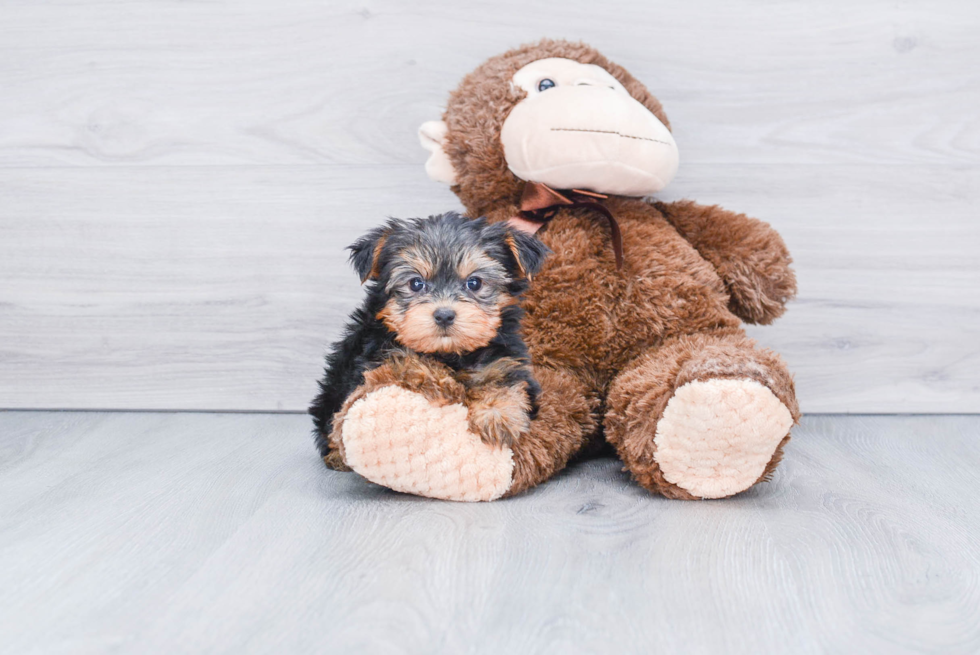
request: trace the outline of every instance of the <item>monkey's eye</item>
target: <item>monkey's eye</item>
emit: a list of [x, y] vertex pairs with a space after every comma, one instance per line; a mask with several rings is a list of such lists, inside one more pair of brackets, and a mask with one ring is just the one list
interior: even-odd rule
[[471, 291], [475, 292], [482, 288], [483, 282], [480, 277], [472, 276], [466, 280], [466, 288]]
[[420, 292], [425, 288], [425, 284], [421, 277], [414, 277], [410, 279], [408, 285], [411, 291], [416, 293]]
[[541, 80], [538, 84], [537, 88], [539, 92], [543, 92], [556, 86], [555, 82], [550, 79], [546, 78]]

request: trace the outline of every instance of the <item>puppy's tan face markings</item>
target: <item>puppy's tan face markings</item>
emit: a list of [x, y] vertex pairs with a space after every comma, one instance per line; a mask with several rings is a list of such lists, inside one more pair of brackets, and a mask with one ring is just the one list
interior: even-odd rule
[[[401, 250], [392, 263], [390, 276], [386, 288], [390, 298], [378, 316], [395, 335], [398, 342], [416, 351], [431, 353], [465, 353], [486, 346], [496, 335], [501, 323], [500, 311], [518, 301], [505, 291], [511, 280], [504, 266], [476, 245], [463, 246], [452, 253], [421, 245], [416, 245]], [[452, 317], [447, 324], [447, 314]]]
[[485, 279], [489, 279], [505, 284], [510, 281], [502, 265], [497, 261], [488, 256], [485, 252], [476, 248], [466, 250], [460, 255], [456, 268], [458, 276], [462, 279], [466, 279], [471, 276], [478, 275]]
[[403, 283], [412, 277], [417, 276], [425, 280], [431, 279], [435, 271], [433, 262], [425, 257], [422, 249], [417, 246], [411, 246], [400, 251], [396, 258], [397, 263], [392, 272], [389, 288], [390, 294], [392, 284]]
[[[488, 312], [478, 305], [464, 302], [448, 305], [420, 304], [407, 308], [396, 328], [396, 341], [416, 351], [430, 353], [455, 353], [459, 354], [472, 351], [485, 346], [492, 340], [500, 326], [500, 318], [499, 313]], [[441, 328], [433, 318], [434, 311], [440, 307], [453, 309], [456, 318], [451, 326]], [[386, 315], [385, 321], [389, 328], [393, 327]]]

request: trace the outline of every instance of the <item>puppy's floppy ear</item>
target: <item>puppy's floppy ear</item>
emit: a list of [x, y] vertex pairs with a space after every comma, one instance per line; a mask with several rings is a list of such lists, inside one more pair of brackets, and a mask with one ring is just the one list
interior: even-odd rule
[[520, 230], [508, 228], [505, 237], [505, 241], [512, 253], [517, 267], [517, 273], [521, 276], [529, 279], [539, 271], [545, 259], [552, 251], [537, 238]]
[[351, 251], [350, 262], [359, 276], [362, 284], [368, 280], [377, 278], [380, 273], [380, 254], [391, 227], [386, 225], [372, 230], [347, 248]]

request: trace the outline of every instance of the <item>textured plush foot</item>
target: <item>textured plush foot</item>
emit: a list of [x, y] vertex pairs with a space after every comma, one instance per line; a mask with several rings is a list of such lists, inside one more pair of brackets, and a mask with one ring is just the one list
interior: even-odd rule
[[425, 397], [396, 386], [387, 386], [371, 392], [350, 406], [343, 424], [343, 445], [347, 464], [355, 471], [369, 480], [397, 491], [439, 499], [462, 501], [485, 501], [497, 499], [511, 487], [514, 467], [511, 450], [506, 447], [491, 447], [470, 431], [466, 407], [461, 404], [433, 405]]
[[665, 479], [697, 497], [708, 498], [726, 497], [747, 489], [759, 479], [781, 441], [788, 433], [793, 421], [789, 410], [767, 387], [753, 380], [714, 379], [687, 383], [679, 388], [670, 399], [658, 424], [655, 437], [657, 462]]

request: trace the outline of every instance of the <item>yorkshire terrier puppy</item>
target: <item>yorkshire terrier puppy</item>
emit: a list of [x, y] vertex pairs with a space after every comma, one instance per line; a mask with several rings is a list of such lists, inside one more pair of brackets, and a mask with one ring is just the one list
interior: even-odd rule
[[351, 261], [363, 283], [371, 280], [363, 305], [352, 313], [342, 339], [335, 344], [326, 359], [326, 371], [318, 395], [309, 410], [316, 426], [316, 445], [328, 466], [345, 469], [336, 439], [331, 448], [331, 434], [338, 430], [355, 389], [396, 384], [417, 392], [438, 403], [463, 402], [468, 407], [470, 428], [490, 445], [510, 445], [536, 414], [539, 387], [532, 375], [528, 351], [520, 335], [520, 297], [550, 251], [538, 239], [500, 223], [490, 224], [483, 219], [467, 219], [453, 212], [424, 219], [390, 220], [349, 247]]

